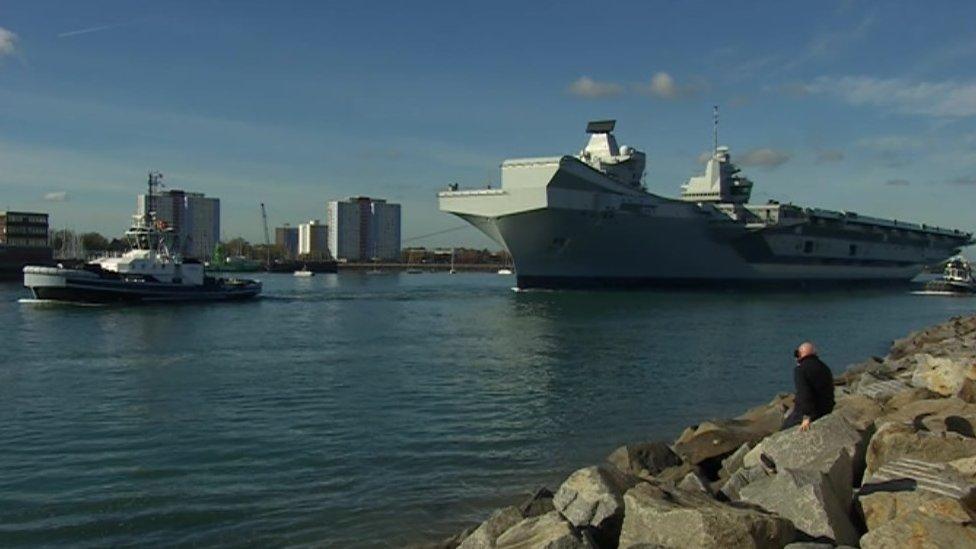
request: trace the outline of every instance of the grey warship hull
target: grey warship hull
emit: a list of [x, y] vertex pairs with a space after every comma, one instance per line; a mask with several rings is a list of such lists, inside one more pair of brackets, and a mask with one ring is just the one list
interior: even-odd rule
[[[509, 160], [502, 165], [502, 189], [450, 190], [439, 193], [440, 209], [463, 218], [500, 244], [512, 255], [519, 288], [704, 286], [803, 286], [907, 283], [927, 265], [942, 261], [973, 241], [971, 234], [954, 230], [779, 203], [752, 205], [720, 198], [728, 195], [726, 187], [716, 191], [712, 200], [708, 192], [695, 192], [709, 183], [693, 182], [681, 200], [658, 196], [599, 167], [623, 164], [621, 157], [632, 152], [611, 142], [612, 155], [593, 162], [586, 150], [578, 156]], [[715, 156], [715, 170], [736, 174], [723, 147]]]

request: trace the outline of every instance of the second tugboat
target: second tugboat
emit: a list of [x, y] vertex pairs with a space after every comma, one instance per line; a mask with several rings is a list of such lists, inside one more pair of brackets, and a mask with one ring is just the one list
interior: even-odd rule
[[133, 226], [124, 234], [132, 249], [119, 257], [103, 257], [87, 263], [77, 269], [59, 267], [24, 266], [24, 284], [36, 299], [87, 303], [237, 300], [255, 297], [262, 291], [262, 283], [254, 280], [216, 278], [204, 275], [204, 264], [196, 260], [184, 258], [170, 250], [172, 229], [156, 217], [152, 199], [163, 175], [151, 171], [148, 178], [149, 195], [145, 215], [135, 216]]
[[976, 294], [976, 282], [974, 278], [972, 266], [961, 256], [954, 256], [947, 261], [941, 278], [927, 282], [924, 288], [925, 293], [949, 295], [969, 295]]

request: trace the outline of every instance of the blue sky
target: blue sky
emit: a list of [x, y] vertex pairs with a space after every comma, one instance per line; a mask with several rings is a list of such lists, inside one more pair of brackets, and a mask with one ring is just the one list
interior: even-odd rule
[[[649, 189], [673, 197], [685, 179], [702, 169], [697, 159], [711, 144], [711, 105], [721, 105], [721, 137], [756, 184], [754, 200], [777, 199], [976, 231], [976, 3], [968, 2], [559, 2], [291, 2], [3, 1], [0, 9], [0, 208], [50, 210], [54, 226], [118, 234], [125, 228], [148, 169], [162, 170], [169, 185], [221, 197], [224, 235], [261, 239], [259, 202], [266, 202], [272, 225], [325, 217], [325, 201], [355, 194], [376, 195], [403, 203], [404, 238], [464, 225], [437, 210], [435, 192], [454, 180], [467, 187], [499, 182], [499, 164], [504, 158], [577, 152], [585, 142], [584, 126], [588, 119], [616, 118], [618, 140], [647, 151]], [[408, 244], [494, 246], [472, 228]]]

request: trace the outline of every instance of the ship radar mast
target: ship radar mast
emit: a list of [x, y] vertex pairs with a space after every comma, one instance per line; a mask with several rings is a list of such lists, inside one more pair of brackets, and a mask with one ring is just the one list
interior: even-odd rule
[[713, 105], [713, 151], [717, 151], [719, 146], [718, 143], [718, 136], [719, 114], [718, 105]]
[[713, 152], [711, 156], [706, 162], [704, 174], [690, 178], [686, 184], [682, 185], [681, 199], [686, 201], [702, 203], [707, 202], [720, 203], [743, 204], [747, 203], [751, 195], [753, 185], [752, 181], [740, 173], [739, 168], [732, 163], [728, 146], [719, 146], [718, 135], [718, 126], [719, 118], [718, 105], [713, 105]]

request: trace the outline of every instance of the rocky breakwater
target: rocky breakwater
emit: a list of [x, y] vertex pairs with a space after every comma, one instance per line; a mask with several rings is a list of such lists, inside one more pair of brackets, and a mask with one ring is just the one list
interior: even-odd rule
[[813, 423], [808, 431], [778, 431], [784, 413], [792, 403], [792, 395], [782, 395], [733, 419], [708, 421], [688, 428], [673, 442], [656, 441], [629, 444], [616, 449], [604, 463], [574, 471], [554, 493], [542, 488], [521, 504], [498, 510], [482, 523], [444, 542], [425, 545], [442, 548], [648, 548], [652, 547], [755, 548], [859, 546], [866, 548], [909, 547], [976, 547], [976, 316], [959, 318], [913, 333], [893, 343], [887, 356], [857, 364], [835, 378], [836, 409]]

